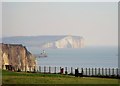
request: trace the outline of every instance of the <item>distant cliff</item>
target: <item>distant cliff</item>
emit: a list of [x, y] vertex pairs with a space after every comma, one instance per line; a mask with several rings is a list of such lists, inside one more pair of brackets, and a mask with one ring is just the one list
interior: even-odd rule
[[12, 44], [5, 44], [1, 43], [0, 46], [0, 58], [2, 58], [2, 68], [4, 69], [16, 71], [31, 71], [35, 70], [36, 65], [35, 58], [26, 48], [27, 47], [22, 46], [24, 45]]
[[82, 48], [84, 45], [84, 41], [82, 37], [76, 36], [72, 36], [68, 35], [70, 36], [66, 36], [58, 40], [51, 42], [46, 43], [41, 46], [43, 48]]
[[78, 36], [64, 35], [47, 35], [45, 36], [21, 36], [7, 37], [3, 37], [2, 41], [4, 42], [2, 43], [11, 44], [22, 44], [26, 46], [26, 47], [30, 49], [32, 46], [32, 49], [35, 48], [33, 49], [37, 48], [35, 49], [39, 48], [37, 49], [46, 48], [79, 48], [84, 47], [84, 38], [82, 36]]

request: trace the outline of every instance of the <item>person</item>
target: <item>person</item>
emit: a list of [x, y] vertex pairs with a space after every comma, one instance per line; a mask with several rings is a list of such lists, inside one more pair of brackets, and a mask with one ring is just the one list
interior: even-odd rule
[[78, 77], [79, 76], [79, 72], [78, 69], [75, 69], [75, 77]]
[[62, 67], [60, 73], [63, 74], [64, 70]]

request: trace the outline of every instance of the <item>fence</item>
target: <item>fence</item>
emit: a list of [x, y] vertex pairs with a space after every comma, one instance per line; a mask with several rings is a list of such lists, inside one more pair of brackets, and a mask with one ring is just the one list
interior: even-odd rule
[[[80, 74], [81, 72], [83, 76], [88, 76], [86, 77], [93, 76], [102, 76], [103, 78], [103, 76], [107, 77], [105, 76], [110, 77], [119, 77], [120, 79], [120, 69], [118, 68], [81, 68], [67, 67], [52, 67], [48, 66], [50, 67], [44, 66], [36, 66], [38, 67], [32, 66], [34, 67], [30, 66], [30, 67], [25, 68], [27, 67], [19, 67], [24, 69], [23, 70], [18, 68], [18, 69], [15, 70], [18, 71], [24, 71], [31, 72], [46, 73], [53, 73], [57, 74], [55, 73], [69, 74], [74, 75], [75, 73], [75, 69], [77, 69]], [[6, 65], [6, 68], [4, 69], [8, 70], [12, 70], [10, 65]]]
[[[85, 76], [115, 76], [119, 77], [120, 75], [120, 69], [116, 68], [78, 68], [68, 67], [64, 67], [63, 70], [63, 74], [75, 74], [75, 69], [78, 69], [79, 73], [82, 73], [84, 77]], [[44, 67], [39, 66], [38, 68], [37, 66], [37, 72], [44, 73], [61, 73], [61, 71], [62, 67], [52, 67], [48, 66], [50, 67], [42, 66]]]

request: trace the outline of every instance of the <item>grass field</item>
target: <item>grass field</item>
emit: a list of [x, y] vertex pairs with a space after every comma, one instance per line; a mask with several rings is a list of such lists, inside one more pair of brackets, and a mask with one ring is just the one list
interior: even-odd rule
[[18, 72], [14, 72], [2, 70], [2, 76], [3, 76], [2, 80], [3, 84], [112, 84], [117, 85], [118, 83], [118, 79], [114, 79], [102, 78], [86, 77], [76, 77], [68, 75], [54, 74], [48, 74], [32, 73]]

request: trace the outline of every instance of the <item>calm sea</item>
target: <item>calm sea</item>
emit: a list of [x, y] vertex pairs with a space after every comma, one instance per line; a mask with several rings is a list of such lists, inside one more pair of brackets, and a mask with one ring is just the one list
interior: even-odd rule
[[[37, 58], [37, 65], [40, 66], [49, 66], [66, 67], [70, 67], [89, 68], [89, 67], [92, 68], [117, 68], [118, 66], [118, 48], [116, 47], [84, 47], [86, 48], [74, 49], [45, 49], [45, 50], [48, 55], [48, 57], [44, 58]], [[43, 50], [39, 48], [29, 47], [28, 46], [28, 50], [34, 54], [40, 54], [42, 51]]]

